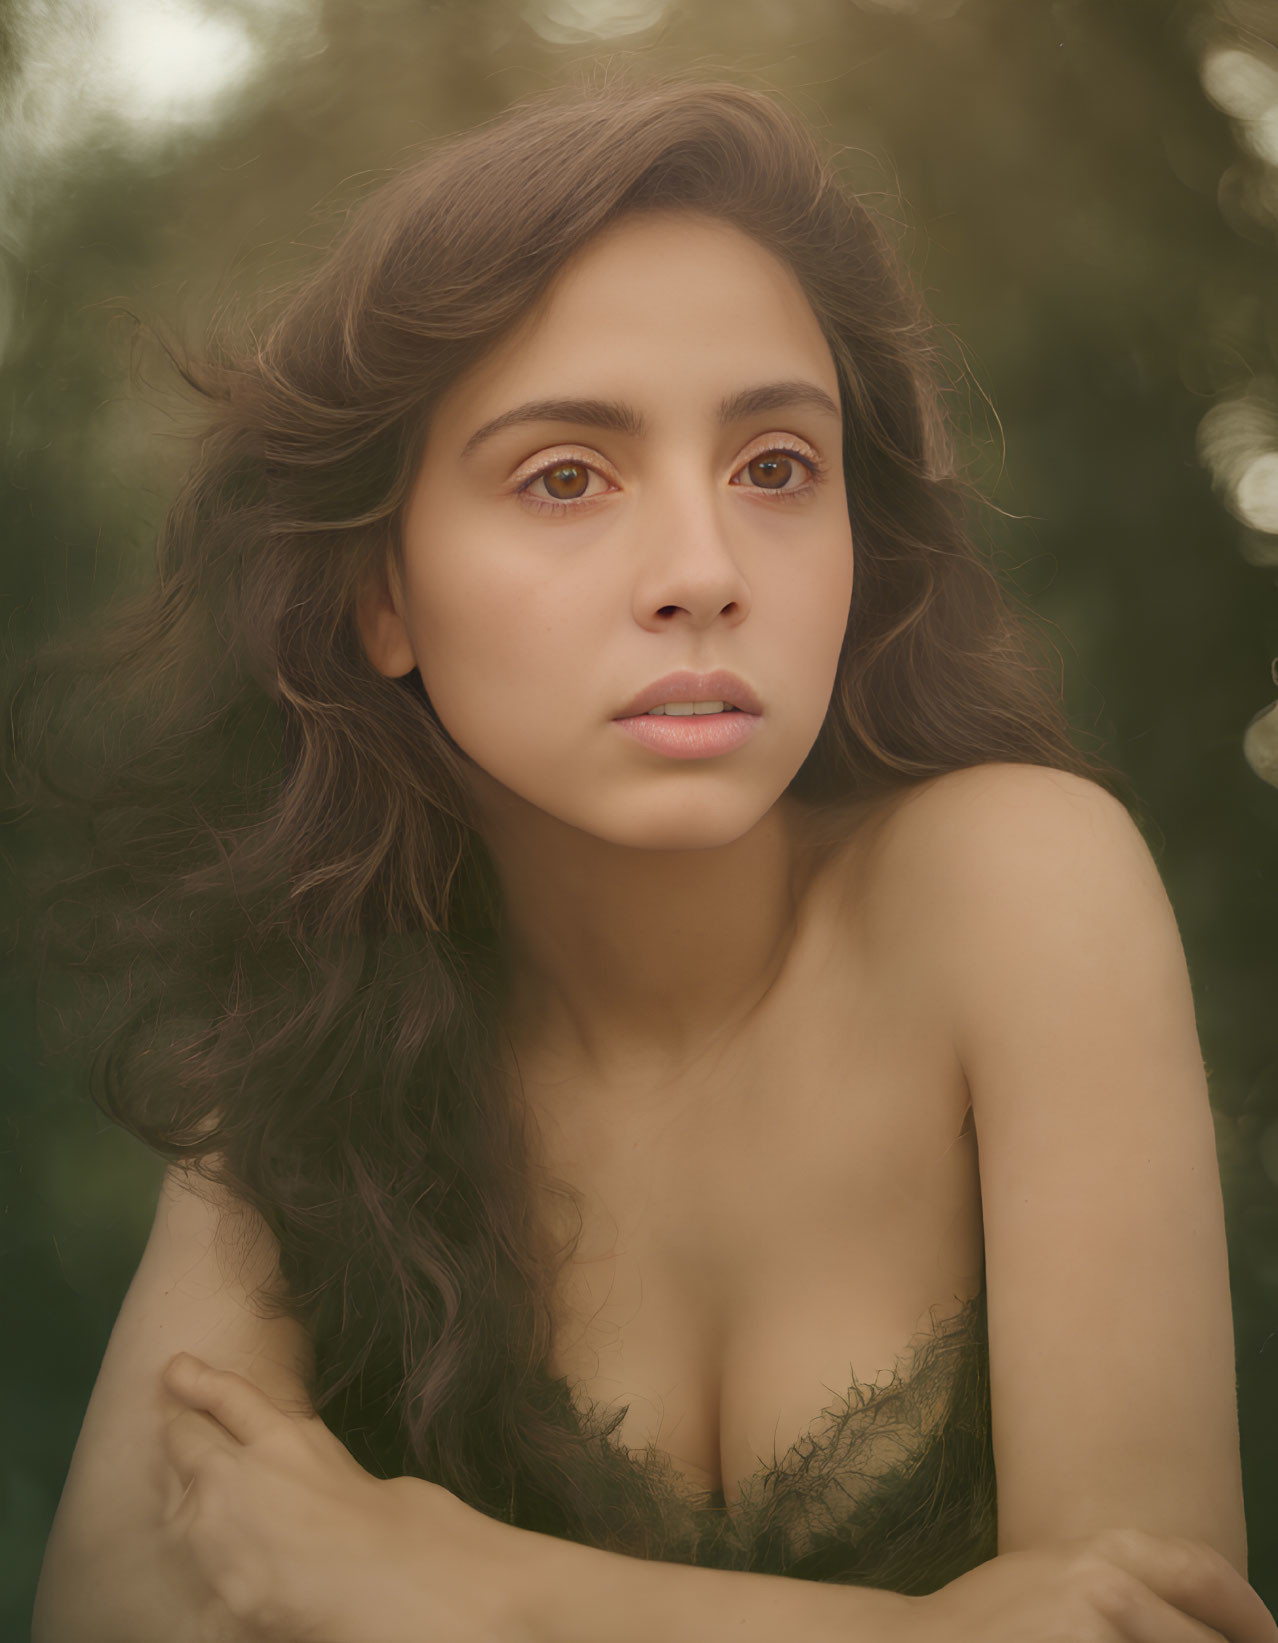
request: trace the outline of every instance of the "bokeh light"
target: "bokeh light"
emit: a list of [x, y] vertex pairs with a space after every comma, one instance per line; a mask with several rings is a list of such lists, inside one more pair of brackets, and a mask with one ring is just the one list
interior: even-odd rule
[[582, 44], [594, 40], [611, 40], [633, 35], [654, 27], [665, 15], [670, 0], [529, 0], [521, 14], [530, 27], [545, 41], [555, 44]]
[[1257, 711], [1244, 732], [1243, 745], [1244, 755], [1251, 769], [1263, 780], [1278, 788], [1278, 703], [1273, 703]]
[[1278, 411], [1273, 384], [1257, 378], [1245, 392], [1216, 404], [1203, 417], [1199, 426], [1199, 450], [1226, 505], [1245, 524], [1255, 531], [1278, 532]]
[[1278, 1187], [1278, 1120], [1271, 1121], [1263, 1132], [1258, 1147], [1258, 1153], [1262, 1167], [1272, 1183]]
[[16, 20], [22, 61], [12, 117], [5, 130], [11, 167], [28, 166], [34, 157], [48, 158], [95, 137], [141, 146], [166, 136], [171, 129], [216, 123], [226, 104], [262, 66], [263, 46], [241, 15], [208, 10], [194, 0], [97, 0], [72, 7], [19, 7]]
[[[1253, 1578], [1278, 1605], [1278, 1342], [1260, 1357], [1278, 1306], [1278, 1062], [1274, 1041], [1278, 712], [1272, 663], [1278, 546], [1278, 3], [1256, 0], [725, 0], [5, 0], [0, 119], [0, 377], [6, 433], [5, 564], [11, 626], [35, 634], [150, 571], [156, 526], [186, 458], [164, 364], [148, 357], [141, 385], [107, 307], [123, 302], [198, 347], [221, 298], [273, 298], [358, 193], [418, 149], [570, 76], [580, 63], [633, 50], [648, 66], [726, 70], [773, 86], [834, 142], [846, 175], [880, 213], [942, 322], [941, 347], [964, 457], [995, 503], [979, 527], [1057, 640], [1072, 722], [1129, 772], [1156, 823], [1152, 840], [1188, 949], [1228, 1202]], [[12, 1169], [1, 1196], [19, 1239], [5, 1266], [11, 1317], [25, 1345], [9, 1391], [19, 1430], [7, 1456], [9, 1516], [0, 1543], [0, 1636], [26, 1636], [23, 1607], [102, 1349], [148, 1228], [154, 1163], [89, 1110], [81, 1071], [51, 1074], [34, 1034], [25, 976], [4, 999]]]
[[1243, 470], [1235, 488], [1234, 505], [1240, 517], [1256, 531], [1278, 532], [1278, 450], [1269, 450], [1251, 458]]

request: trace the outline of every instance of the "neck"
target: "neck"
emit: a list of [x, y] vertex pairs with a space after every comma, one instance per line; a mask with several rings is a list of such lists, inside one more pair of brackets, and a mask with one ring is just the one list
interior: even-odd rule
[[617, 845], [564, 823], [486, 779], [483, 784], [484, 833], [502, 888], [511, 980], [508, 1023], [513, 1041], [606, 1080], [667, 1076], [687, 1070], [731, 1040], [767, 997], [793, 942], [810, 862], [802, 808], [783, 797], [741, 837], [713, 849], [657, 850]]

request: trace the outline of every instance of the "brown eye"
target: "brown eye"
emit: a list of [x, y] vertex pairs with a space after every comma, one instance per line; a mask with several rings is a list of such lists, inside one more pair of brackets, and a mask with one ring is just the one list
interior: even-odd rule
[[545, 482], [549, 494], [556, 499], [567, 500], [579, 498], [584, 492], [589, 482], [589, 470], [584, 464], [572, 462], [558, 464], [537, 476]]
[[793, 472], [793, 462], [782, 453], [766, 453], [755, 458], [747, 464], [747, 469], [753, 481], [762, 488], [777, 489], [783, 488], [788, 482]]

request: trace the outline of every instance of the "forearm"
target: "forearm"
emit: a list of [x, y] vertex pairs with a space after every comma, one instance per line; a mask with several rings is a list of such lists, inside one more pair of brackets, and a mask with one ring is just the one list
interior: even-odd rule
[[522, 1643], [705, 1643], [856, 1643], [892, 1643], [901, 1628], [901, 1615], [917, 1601], [885, 1590], [647, 1560], [603, 1551], [546, 1536], [531, 1535], [522, 1590]]
[[[51, 1537], [43, 1563], [32, 1619], [32, 1643], [207, 1643], [212, 1635], [206, 1613], [208, 1591], [170, 1550], [164, 1555], [151, 1535], [140, 1529], [113, 1540], [72, 1536], [64, 1523]], [[232, 1622], [228, 1614], [218, 1634], [218, 1643], [250, 1643], [259, 1635]]]

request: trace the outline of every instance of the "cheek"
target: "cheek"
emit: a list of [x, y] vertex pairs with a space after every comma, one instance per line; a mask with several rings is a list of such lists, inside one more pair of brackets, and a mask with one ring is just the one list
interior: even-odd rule
[[804, 591], [803, 608], [791, 614], [787, 643], [792, 669], [790, 676], [795, 682], [796, 704], [796, 731], [799, 740], [810, 747], [815, 741], [828, 714], [835, 687], [851, 602], [852, 572], [850, 562], [840, 567], [839, 572], [816, 580]]
[[603, 631], [598, 611], [588, 608], [582, 579], [521, 575], [513, 561], [497, 555], [484, 563], [476, 558], [451, 565], [412, 591], [414, 644], [425, 689], [449, 733], [483, 763], [484, 744], [510, 736], [533, 717], [541, 721], [543, 735], [552, 728], [551, 714], [588, 715], [591, 704], [582, 700], [582, 681], [593, 677], [588, 649], [591, 634]]
[[789, 577], [769, 592], [770, 623], [787, 660], [786, 672], [806, 699], [811, 699], [823, 716], [833, 684], [849, 614], [853, 580], [853, 562], [850, 541], [844, 551], [832, 552], [828, 558], [810, 562], [807, 575]]

